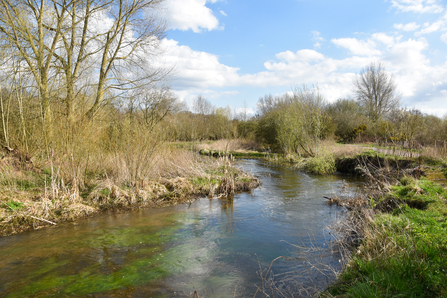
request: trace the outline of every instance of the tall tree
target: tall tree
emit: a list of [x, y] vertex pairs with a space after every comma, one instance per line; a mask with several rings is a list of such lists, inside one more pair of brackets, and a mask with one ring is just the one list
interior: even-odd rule
[[[19, 50], [20, 58], [26, 61], [27, 68], [34, 76], [41, 100], [44, 121], [48, 131], [51, 131], [51, 123], [50, 86], [56, 81], [61, 87], [56, 98], [64, 103], [66, 116], [69, 124], [74, 122], [75, 101], [80, 91], [88, 89], [93, 99], [83, 106], [84, 112], [80, 119], [92, 119], [104, 103], [105, 96], [126, 95], [130, 90], [152, 84], [165, 76], [167, 72], [161, 67], [155, 67], [151, 60], [160, 53], [159, 44], [165, 32], [165, 24], [155, 11], [162, 0], [15, 0], [0, 0], [0, 33], [8, 43]], [[89, 77], [84, 76], [88, 73]]]
[[[66, 5], [67, 1], [60, 3], [48, 1], [26, 0], [19, 0], [15, 1], [7, 0], [0, 0], [0, 32], [5, 46], [11, 46], [17, 49], [21, 58], [26, 62], [26, 66], [33, 76], [39, 93], [42, 110], [43, 122], [47, 137], [51, 139], [52, 135], [52, 118], [50, 100], [50, 88], [51, 68], [53, 60], [53, 55], [61, 38], [62, 28], [68, 14]], [[48, 30], [48, 23], [56, 30], [53, 31]]]
[[362, 69], [359, 75], [354, 78], [353, 83], [354, 86], [353, 91], [355, 99], [364, 107], [367, 112], [367, 116], [374, 122], [382, 118], [386, 114], [399, 106], [401, 95], [397, 93], [397, 86], [392, 76], [387, 73], [382, 62], [372, 62], [370, 65]]

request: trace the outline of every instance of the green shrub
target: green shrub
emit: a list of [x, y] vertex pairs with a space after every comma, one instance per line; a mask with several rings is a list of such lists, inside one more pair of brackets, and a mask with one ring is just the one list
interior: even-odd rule
[[309, 158], [305, 167], [306, 171], [316, 174], [322, 175], [331, 174], [335, 172], [336, 170], [335, 160], [334, 155], [330, 153], [323, 152], [321, 153], [315, 157], [311, 158]]

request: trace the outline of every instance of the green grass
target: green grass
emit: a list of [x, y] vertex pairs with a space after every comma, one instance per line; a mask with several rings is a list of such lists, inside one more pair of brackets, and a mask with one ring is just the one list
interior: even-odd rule
[[11, 200], [11, 201], [8, 202], [1, 205], [1, 206], [9, 211], [15, 211], [20, 210], [25, 208], [24, 204], [19, 202], [16, 202]]
[[5, 171], [2, 173], [0, 173], [0, 186], [5, 187], [16, 189], [16, 190], [32, 192], [39, 191], [45, 187], [45, 181], [47, 184], [51, 183], [51, 179], [47, 175], [43, 174], [39, 174], [35, 172], [30, 170], [31, 171], [21, 171], [19, 175], [16, 171]]
[[334, 156], [331, 154], [324, 153], [320, 155], [315, 157], [313, 157], [308, 159], [305, 167], [306, 171], [316, 174], [321, 175], [331, 174], [335, 172], [336, 170], [336, 166]]
[[421, 156], [421, 163], [425, 165], [432, 166], [438, 166], [445, 167], [446, 165], [446, 161], [438, 158], [429, 157], [425, 156]]
[[401, 185], [393, 187], [387, 197], [394, 197], [399, 203], [398, 207], [388, 213], [378, 214], [368, 226], [367, 231], [361, 245], [353, 254], [353, 258], [340, 277], [337, 283], [327, 290], [333, 295], [345, 294], [349, 297], [447, 297], [447, 191], [438, 185], [425, 179], [419, 180], [406, 178], [401, 181]]

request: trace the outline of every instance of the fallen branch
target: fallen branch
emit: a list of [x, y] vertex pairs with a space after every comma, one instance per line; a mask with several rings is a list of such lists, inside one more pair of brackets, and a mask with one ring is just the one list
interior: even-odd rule
[[31, 218], [42, 221], [55, 225], [57, 224], [55, 223], [45, 219], [39, 218], [32, 216], [30, 216]]

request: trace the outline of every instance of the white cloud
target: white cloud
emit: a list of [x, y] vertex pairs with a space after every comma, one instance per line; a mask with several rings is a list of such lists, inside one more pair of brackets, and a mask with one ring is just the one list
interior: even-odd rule
[[338, 46], [348, 49], [353, 55], [370, 56], [381, 55], [380, 51], [376, 49], [376, 44], [374, 41], [370, 40], [365, 41], [359, 40], [355, 38], [342, 38], [338, 39], [332, 39], [331, 42]]
[[416, 22], [410, 22], [412, 23], [404, 24], [395, 24], [393, 25], [395, 29], [406, 31], [413, 31], [417, 30], [420, 26], [421, 25], [417, 25]]
[[402, 36], [396, 36], [398, 37], [388, 35], [384, 33], [376, 33], [372, 35], [372, 37], [373, 39], [378, 41], [382, 43], [387, 46], [392, 46], [402, 38]]
[[166, 51], [162, 58], [165, 64], [169, 67], [175, 67], [176, 71], [176, 85], [186, 88], [202, 88], [219, 87], [235, 85], [238, 79], [237, 68], [227, 66], [220, 63], [217, 56], [209, 53], [196, 51], [187, 46], [180, 46], [177, 41], [173, 40], [164, 39], [162, 45]]
[[210, 8], [206, 7], [206, 3], [209, 2], [214, 3], [216, 0], [209, 1], [205, 0], [168, 0], [165, 2], [164, 17], [166, 18], [171, 29], [177, 29], [185, 31], [190, 29], [197, 33], [201, 32], [204, 29], [211, 31], [211, 30], [220, 29], [219, 22]]
[[320, 36], [320, 32], [316, 31], [313, 31], [311, 32], [313, 36], [312, 40], [314, 43], [314, 48], [317, 49], [321, 47], [323, 41], [325, 41], [325, 39]]
[[222, 10], [220, 10], [220, 12], [223, 16], [227, 16], [227, 14]]
[[446, 33], [442, 35], [441, 36], [441, 40], [445, 43], [447, 44], [447, 33]]
[[417, 36], [423, 34], [428, 34], [434, 32], [435, 32], [441, 29], [442, 24], [440, 22], [436, 22], [430, 25], [427, 24], [424, 29], [423, 29], [416, 33]]
[[314, 50], [304, 49], [294, 53], [290, 51], [282, 52], [275, 55], [278, 59], [283, 60], [289, 62], [294, 61], [311, 62], [320, 60], [324, 59], [324, 55]]
[[389, 69], [394, 71], [396, 81], [403, 96], [414, 96], [422, 88], [427, 85], [428, 86], [430, 81], [427, 81], [427, 78], [433, 75], [429, 60], [422, 52], [428, 48], [428, 43], [423, 39], [418, 40], [410, 39], [394, 45], [384, 58], [389, 64]]
[[427, 34], [439, 31], [446, 31], [447, 29], [447, 13], [444, 13], [439, 19], [432, 23], [424, 23], [424, 28], [421, 30], [415, 33], [416, 36], [419, 36], [423, 34]]
[[434, 0], [392, 0], [392, 7], [395, 7], [400, 10], [404, 12], [427, 13], [440, 13], [444, 11], [444, 8], [436, 3], [438, 1]]
[[249, 117], [254, 116], [255, 114], [255, 110], [251, 108], [238, 108], [234, 109], [234, 111], [236, 114], [242, 115], [245, 114]]

